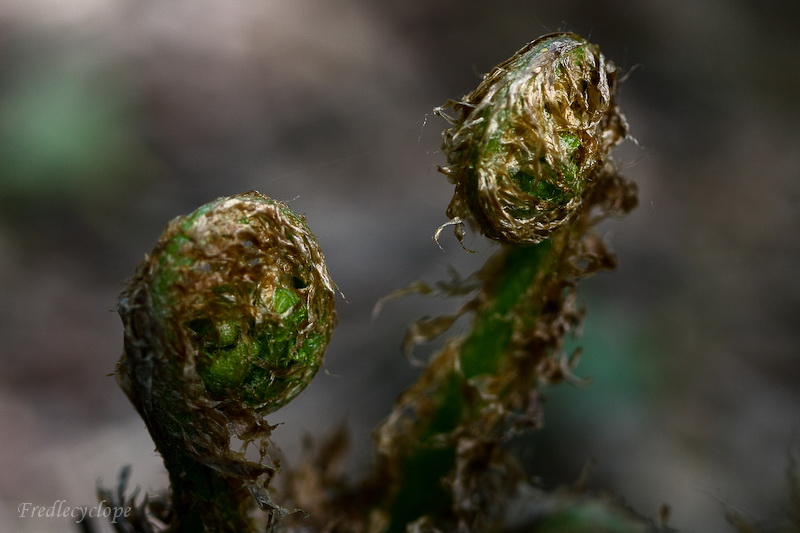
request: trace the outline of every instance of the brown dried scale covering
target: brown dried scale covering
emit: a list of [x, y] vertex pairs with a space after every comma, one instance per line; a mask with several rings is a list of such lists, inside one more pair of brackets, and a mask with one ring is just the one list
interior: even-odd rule
[[[453, 124], [443, 135], [443, 148], [448, 157], [448, 165], [440, 169], [455, 186], [454, 196], [446, 212], [459, 237], [463, 237], [463, 222], [472, 220], [486, 236], [504, 243], [527, 244], [539, 242], [575, 215], [585, 200], [585, 193], [607, 174], [601, 171], [607, 163], [609, 149], [627, 137], [627, 126], [614, 101], [617, 68], [607, 62], [597, 46], [572, 33], [558, 33], [544, 36], [530, 43], [486, 75], [476, 90], [457, 101], [451, 101], [437, 111]], [[444, 113], [448, 107], [457, 113], [453, 118]]]

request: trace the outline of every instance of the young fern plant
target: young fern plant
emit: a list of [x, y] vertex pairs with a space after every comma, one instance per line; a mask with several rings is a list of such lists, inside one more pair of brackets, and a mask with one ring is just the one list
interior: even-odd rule
[[[441, 170], [456, 187], [443, 227], [453, 226], [460, 241], [468, 224], [499, 244], [499, 249], [465, 285], [449, 289], [472, 297], [454, 314], [413, 324], [406, 339], [407, 348], [443, 334], [461, 315], [472, 315], [470, 332], [450, 339], [430, 361], [418, 381], [400, 396], [392, 412], [375, 432], [377, 458], [374, 471], [359, 484], [347, 484], [330, 466], [343, 449], [340, 440], [328, 445], [317, 464], [289, 472], [283, 499], [315, 512], [283, 521], [288, 530], [360, 533], [460, 531], [480, 533], [508, 528], [508, 504], [525, 481], [520, 466], [503, 445], [521, 431], [539, 428], [543, 422], [541, 386], [570, 378], [575, 359], [563, 354], [563, 339], [579, 325], [584, 311], [576, 296], [578, 279], [615, 266], [615, 258], [592, 228], [606, 217], [625, 213], [636, 205], [635, 187], [617, 174], [608, 153], [627, 136], [627, 125], [615, 102], [616, 68], [589, 42], [573, 33], [556, 33], [535, 40], [488, 74], [474, 92], [437, 110], [451, 125], [442, 138], [448, 164]], [[171, 494], [167, 510], [138, 509], [130, 523], [133, 531], [236, 532], [275, 531], [285, 511], [271, 501], [269, 487], [278, 466], [268, 461], [266, 446], [272, 428], [263, 417], [295, 397], [317, 371], [335, 322], [334, 289], [318, 246], [303, 219], [278, 202], [253, 192], [218, 200], [170, 223], [152, 253], [140, 264], [117, 306], [125, 326], [125, 352], [117, 368], [118, 381], [145, 421], [170, 474]], [[530, 500], [525, 531], [648, 531], [646, 523], [609, 501], [537, 492]], [[230, 446], [233, 439], [256, 445], [262, 459], [255, 462]], [[398, 293], [436, 290], [419, 283]]]
[[[318, 244], [303, 219], [284, 205], [254, 191], [208, 203], [190, 214], [171, 221], [152, 252], [140, 264], [119, 300], [118, 310], [125, 327], [125, 350], [116, 370], [118, 382], [144, 420], [169, 473], [171, 489], [168, 509], [155, 517], [143, 508], [135, 515], [136, 531], [153, 531], [158, 518], [169, 532], [208, 532], [253, 533], [275, 525], [285, 512], [270, 499], [269, 484], [278, 467], [267, 460], [266, 444], [272, 428], [263, 417], [288, 402], [304, 388], [318, 370], [335, 323], [334, 288]], [[244, 453], [248, 444], [257, 444], [260, 461], [249, 460]], [[233, 439], [243, 442], [243, 450], [231, 449]]]
[[[609, 156], [610, 149], [625, 138], [629, 130], [615, 102], [616, 67], [605, 59], [597, 46], [574, 34], [558, 32], [533, 41], [488, 74], [474, 92], [437, 110], [452, 126], [443, 133], [443, 147], [449, 162], [441, 170], [456, 187], [447, 214], [451, 220], [436, 232], [437, 241], [443, 228], [452, 225], [459, 240], [463, 239], [467, 222], [501, 246], [469, 282], [478, 284], [471, 299], [455, 314], [413, 323], [406, 340], [408, 346], [440, 336], [461, 315], [472, 314], [471, 332], [451, 339], [432, 359], [418, 381], [399, 398], [392, 414], [375, 432], [379, 459], [376, 486], [385, 487], [375, 504], [367, 531], [399, 532], [437, 527], [442, 531], [494, 531], [504, 523], [507, 503], [522, 481], [521, 468], [502, 445], [515, 434], [542, 426], [541, 386], [570, 377], [574, 360], [563, 353], [563, 340], [580, 322], [584, 312], [575, 295], [578, 279], [615, 266], [615, 257], [591, 230], [602, 218], [627, 212], [636, 205], [635, 187], [617, 174]], [[572, 525], [570, 531], [604, 531], [598, 522]], [[618, 513], [631, 527], [613, 531], [642, 531], [642, 522]], [[437, 292], [418, 284], [410, 289]]]

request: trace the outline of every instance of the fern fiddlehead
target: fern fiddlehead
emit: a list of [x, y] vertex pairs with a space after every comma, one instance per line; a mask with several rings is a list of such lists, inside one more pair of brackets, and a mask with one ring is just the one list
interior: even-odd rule
[[[535, 244], [577, 215], [586, 198], [585, 191], [602, 187], [609, 150], [627, 136], [627, 123], [615, 104], [616, 67], [605, 59], [597, 46], [574, 34], [561, 33], [545, 36], [530, 43], [490, 72], [473, 93], [436, 110], [452, 124], [443, 134], [443, 147], [449, 163], [440, 170], [455, 184], [455, 192], [447, 211], [452, 223], [462, 224], [464, 220], [472, 220], [483, 234], [501, 243], [516, 244]], [[457, 113], [453, 118], [444, 113], [449, 106]]]
[[574, 291], [578, 279], [615, 264], [614, 256], [590, 230], [603, 217], [628, 211], [636, 204], [635, 187], [616, 174], [608, 151], [626, 137], [628, 128], [614, 101], [616, 69], [591, 43], [573, 33], [558, 33], [535, 40], [488, 74], [473, 93], [446, 105], [457, 113], [453, 118], [438, 110], [452, 124], [442, 137], [449, 164], [441, 169], [456, 188], [446, 214], [452, 219], [441, 228], [454, 224], [457, 237], [462, 240], [466, 222], [502, 246], [475, 276], [481, 286], [453, 318], [416, 323], [412, 330], [424, 333], [407, 337], [410, 343], [423, 342], [443, 333], [460, 313], [473, 315], [471, 332], [449, 341], [441, 352], [435, 355], [419, 380], [399, 398], [392, 414], [376, 432], [382, 480], [389, 487], [373, 522], [392, 532], [435, 524], [467, 531], [484, 531], [500, 523], [505, 504], [519, 481], [519, 468], [501, 445], [517, 432], [542, 426], [539, 386], [570, 376], [572, 361], [562, 354], [564, 339], [581, 321], [583, 310]]
[[[152, 253], [143, 260], [121, 296], [117, 307], [125, 327], [125, 351], [117, 368], [117, 380], [143, 418], [169, 471], [171, 487], [171, 531], [257, 532], [251, 509], [256, 502], [276, 521], [282, 511], [271, 503], [267, 489], [276, 467], [264, 461], [267, 437], [272, 429], [263, 417], [291, 400], [308, 384], [320, 365], [335, 323], [334, 290], [322, 253], [304, 220], [284, 205], [254, 191], [217, 200], [169, 223]], [[232, 438], [259, 445], [262, 460], [255, 463], [230, 447]]]
[[[448, 164], [440, 169], [456, 187], [443, 228], [452, 224], [460, 241], [468, 223], [501, 247], [474, 276], [472, 298], [453, 316], [417, 323], [408, 345], [442, 335], [460, 314], [472, 315], [471, 331], [448, 341], [420, 377], [398, 400], [392, 413], [375, 432], [378, 461], [374, 474], [359, 487], [331, 490], [332, 503], [312, 523], [327, 531], [490, 531], [502, 525], [506, 503], [522, 479], [519, 466], [502, 446], [514, 433], [542, 426], [540, 386], [570, 377], [574, 361], [563, 353], [563, 340], [580, 322], [584, 311], [575, 294], [578, 279], [615, 265], [614, 256], [591, 230], [600, 219], [631, 210], [636, 202], [635, 187], [616, 173], [608, 152], [627, 136], [627, 125], [615, 102], [616, 69], [595, 46], [575, 34], [559, 33], [538, 38], [488, 74], [474, 92], [436, 111], [452, 123], [442, 138]], [[169, 471], [172, 493], [169, 531], [252, 532], [262, 527], [252, 518], [253, 501], [268, 513], [266, 523], [274, 525], [284, 511], [270, 501], [268, 487], [276, 467], [264, 460], [271, 427], [263, 417], [298, 394], [316, 372], [334, 325], [333, 288], [320, 251], [303, 220], [284, 206], [254, 192], [217, 200], [170, 224], [151, 255], [142, 262], [117, 306], [125, 326], [125, 352], [118, 366], [117, 379], [146, 422]], [[623, 524], [612, 531], [644, 531], [640, 523], [604, 504], [543, 500], [542, 530], [588, 515]], [[262, 460], [256, 462], [231, 449], [231, 439], [258, 444]], [[587, 525], [575, 531], [600, 531]]]

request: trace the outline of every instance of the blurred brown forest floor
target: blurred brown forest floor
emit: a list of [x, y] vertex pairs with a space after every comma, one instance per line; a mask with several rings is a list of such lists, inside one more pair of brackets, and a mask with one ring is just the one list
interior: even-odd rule
[[471, 90], [481, 74], [539, 35], [558, 30], [573, 30], [597, 42], [625, 73], [620, 100], [636, 139], [617, 151], [617, 164], [640, 186], [640, 206], [628, 219], [601, 228], [621, 257], [618, 272], [586, 281], [582, 293], [589, 307], [579, 374], [593, 378], [588, 388], [557, 387], [549, 397], [546, 431], [514, 443], [546, 487], [574, 480], [590, 457], [599, 459], [591, 485], [612, 489], [644, 514], [654, 515], [662, 501], [672, 505], [672, 525], [684, 531], [729, 532], [722, 515], [727, 504], [761, 517], [778, 510], [790, 448], [797, 445], [800, 416], [800, 275], [800, 137], [798, 3], [789, 1], [514, 1], [370, 2], [358, 0], [263, 1], [153, 0], [80, 1], [8, 0], [0, 7], [0, 507], [0, 530], [58, 532], [69, 526], [62, 519], [18, 519], [19, 503], [93, 505], [96, 479], [113, 482], [122, 464], [133, 464], [133, 482], [150, 491], [164, 488], [166, 480], [145, 429], [110, 376], [121, 349], [122, 329], [113, 310], [122, 282], [151, 247], [167, 220], [213, 198], [254, 189], [287, 202], [306, 216], [326, 252], [332, 274], [346, 298], [339, 301], [340, 322], [323, 371], [307, 391], [269, 421], [283, 423], [274, 436], [291, 462], [305, 433], [323, 435], [345, 421], [353, 434], [352, 468], [357, 472], [369, 459], [369, 432], [416, 373], [398, 350], [406, 323], [456, 303], [411, 298], [389, 305], [374, 322], [369, 315], [377, 299], [414, 279], [441, 280], [451, 265], [466, 275], [490, 252], [478, 237], [468, 245], [483, 249], [482, 257], [467, 256], [454, 240], [445, 240], [443, 253], [430, 239], [450, 198], [450, 187], [436, 171], [441, 123], [430, 109]]

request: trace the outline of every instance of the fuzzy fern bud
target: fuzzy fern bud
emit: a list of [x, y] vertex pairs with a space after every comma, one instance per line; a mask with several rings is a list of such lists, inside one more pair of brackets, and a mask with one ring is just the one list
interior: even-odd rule
[[458, 113], [456, 117], [446, 117], [441, 107], [437, 111], [453, 124], [443, 134], [443, 148], [448, 157], [448, 165], [440, 170], [455, 184], [455, 194], [446, 212], [461, 238], [463, 221], [473, 220], [485, 236], [508, 244], [531, 244], [539, 242], [571, 218], [579, 209], [590, 188], [601, 180], [610, 149], [627, 136], [627, 126], [614, 101], [616, 69], [611, 62], [607, 62], [597, 46], [572, 33], [557, 33], [544, 36], [530, 43], [487, 75], [477, 89], [459, 101], [447, 103]]
[[[173, 489], [188, 507], [219, 497], [219, 487], [234, 485], [248, 489], [264, 507], [269, 498], [266, 488], [273, 469], [267, 465], [246, 460], [244, 454], [230, 449], [231, 436], [246, 442], [266, 439], [271, 428], [261, 417], [287, 403], [306, 387], [319, 368], [335, 323], [334, 289], [320, 248], [303, 219], [284, 205], [254, 191], [210, 202], [190, 214], [171, 220], [152, 252], [142, 262], [120, 298], [118, 309], [125, 327], [125, 351], [116, 372], [121, 385], [146, 422], [171, 475]], [[240, 508], [238, 495], [228, 516], [207, 518], [205, 528], [213, 531], [217, 522], [227, 520], [242, 532], [249, 529], [235, 521], [247, 516]], [[225, 480], [204, 493], [197, 488], [208, 485], [209, 474], [200, 474], [189, 463], [209, 468]], [[218, 502], [209, 508], [226, 509]]]

